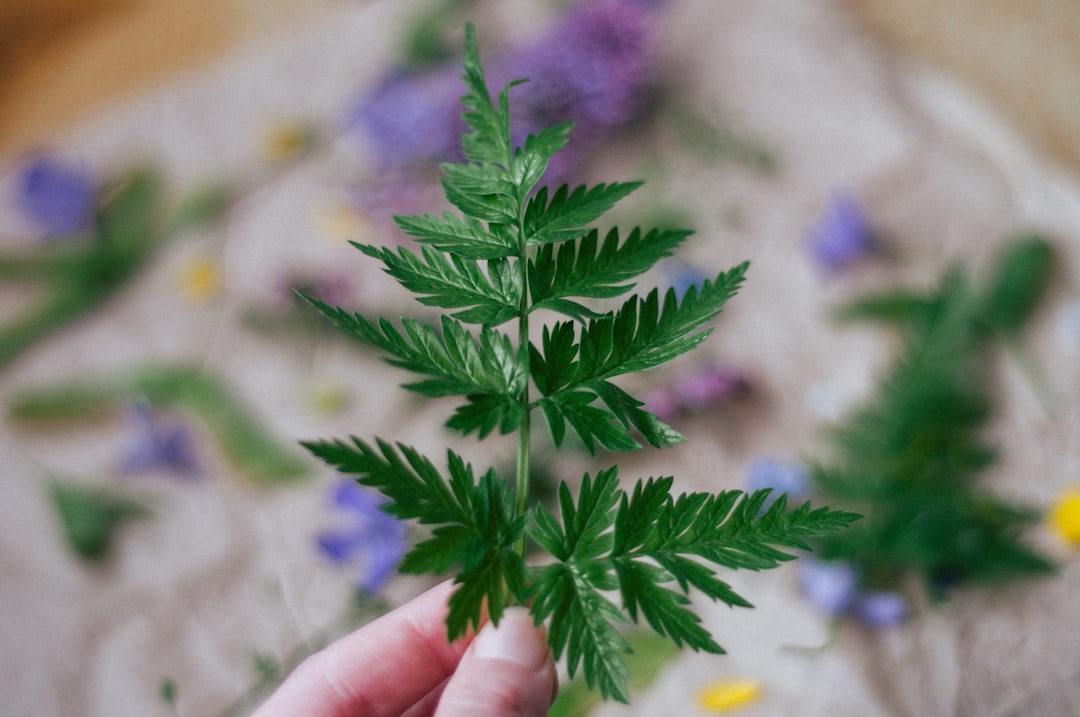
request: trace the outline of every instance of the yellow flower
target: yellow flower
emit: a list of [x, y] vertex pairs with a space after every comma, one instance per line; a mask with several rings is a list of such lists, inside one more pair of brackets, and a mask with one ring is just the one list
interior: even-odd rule
[[370, 233], [370, 223], [364, 216], [346, 202], [341, 202], [325, 208], [319, 214], [317, 223], [320, 233], [334, 242], [363, 241], [364, 237]]
[[309, 386], [309, 404], [313, 410], [320, 414], [327, 415], [338, 415], [348, 409], [351, 402], [349, 394], [346, 388], [338, 383], [327, 381], [314, 381]]
[[179, 277], [179, 289], [185, 296], [194, 301], [206, 301], [218, 295], [221, 287], [221, 275], [220, 268], [216, 262], [206, 258], [197, 258], [188, 261], [181, 269]]
[[1080, 488], [1066, 489], [1061, 493], [1051, 509], [1050, 516], [1050, 524], [1054, 531], [1068, 544], [1073, 546], [1080, 545]]
[[712, 682], [699, 689], [697, 695], [697, 702], [704, 710], [712, 712], [722, 712], [740, 707], [754, 701], [759, 697], [761, 689], [760, 683], [754, 680], [746, 679], [728, 679]]
[[309, 149], [314, 139], [314, 133], [311, 128], [302, 124], [293, 122], [283, 122], [276, 125], [269, 130], [263, 139], [262, 154], [267, 161], [274, 162], [283, 162], [296, 159]]

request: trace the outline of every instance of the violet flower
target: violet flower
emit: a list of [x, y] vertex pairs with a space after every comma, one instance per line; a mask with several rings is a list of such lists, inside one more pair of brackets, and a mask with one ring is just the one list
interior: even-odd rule
[[372, 92], [359, 100], [346, 116], [346, 127], [358, 129], [368, 139], [381, 171], [407, 171], [423, 165], [456, 159], [460, 155], [459, 140], [464, 124], [461, 118], [460, 97], [463, 91], [456, 65], [423, 72], [398, 70], [384, 79]]
[[864, 591], [860, 589], [858, 572], [851, 563], [836, 561], [825, 561], [812, 558], [801, 558], [798, 564], [798, 578], [803, 594], [818, 611], [830, 617], [852, 616], [868, 627], [880, 629], [902, 624], [909, 616], [908, 601], [898, 593], [890, 591]]
[[567, 149], [552, 159], [547, 178], [553, 184], [566, 180], [582, 162], [589, 146], [638, 117], [646, 106], [653, 87], [656, 31], [654, 13], [646, 4], [621, 0], [597, 0], [579, 4], [566, 13], [550, 30], [528, 46], [511, 50], [501, 62], [496, 62], [491, 73], [494, 86], [501, 86], [512, 79], [529, 78], [528, 89], [511, 105], [514, 116], [512, 123], [521, 133], [515, 142], [523, 142], [526, 135], [553, 124], [573, 120], [575, 124]]
[[732, 366], [719, 364], [710, 364], [699, 368], [680, 377], [672, 383], [671, 390], [680, 408], [687, 411], [704, 411], [729, 398], [735, 393], [746, 386], [746, 378], [742, 370]]
[[768, 489], [772, 491], [762, 509], [766, 511], [781, 494], [786, 494], [789, 501], [804, 501], [809, 497], [811, 485], [808, 473], [801, 464], [786, 461], [773, 457], [762, 457], [751, 461], [745, 469], [744, 486], [746, 491], [751, 493], [759, 490]]
[[845, 562], [825, 561], [804, 557], [798, 561], [798, 581], [804, 595], [817, 610], [828, 616], [834, 617], [844, 614], [854, 606], [858, 595], [858, 575], [853, 565]]
[[730, 398], [747, 385], [745, 374], [736, 367], [719, 364], [709, 364], [677, 377], [667, 385], [654, 390], [644, 397], [644, 408], [666, 421], [683, 412], [702, 412]]
[[[513, 139], [521, 144], [528, 134], [555, 123], [572, 120], [576, 124], [566, 151], [556, 155], [548, 172], [549, 183], [566, 178], [582, 159], [583, 148], [637, 116], [645, 106], [653, 81], [654, 40], [653, 3], [624, 0], [596, 0], [575, 5], [549, 30], [528, 45], [497, 51], [487, 64], [488, 86], [495, 92], [511, 80], [528, 78], [528, 92], [520, 91], [511, 103], [512, 125], [521, 134]], [[458, 139], [463, 127], [459, 100], [462, 90], [457, 64], [424, 71], [396, 70], [356, 103], [346, 117], [347, 128], [358, 130], [372, 146], [382, 172], [409, 171], [435, 162], [456, 160], [460, 155]]]
[[130, 407], [126, 413], [130, 429], [136, 436], [127, 448], [120, 466], [121, 474], [127, 475], [160, 471], [180, 478], [193, 479], [201, 475], [201, 465], [197, 455], [195, 437], [189, 426], [177, 420], [168, 420], [161, 417], [144, 401]]
[[890, 591], [871, 591], [860, 594], [853, 608], [853, 614], [867, 627], [883, 628], [901, 624], [907, 620], [909, 613], [909, 606], [907, 600], [900, 594]]
[[42, 234], [43, 238], [51, 238], [79, 233], [90, 228], [95, 213], [98, 194], [98, 183], [93, 174], [82, 168], [50, 154], [42, 154], [33, 158], [21, 169], [18, 179], [16, 201], [20, 211]]
[[692, 286], [699, 291], [707, 277], [702, 271], [690, 265], [675, 260], [664, 264], [670, 286], [674, 290], [677, 297], [681, 299]]
[[835, 274], [847, 268], [857, 261], [875, 253], [878, 249], [874, 234], [857, 199], [848, 193], [834, 191], [828, 198], [817, 222], [808, 228], [806, 235], [807, 247], [814, 262], [826, 274]]
[[350, 478], [343, 476], [332, 487], [331, 500], [335, 508], [346, 514], [347, 524], [341, 528], [323, 531], [315, 537], [319, 551], [332, 561], [357, 571], [357, 588], [367, 595], [377, 594], [394, 574], [397, 565], [407, 550], [406, 527], [404, 523], [382, 511], [380, 507], [385, 501], [377, 492], [360, 485]]

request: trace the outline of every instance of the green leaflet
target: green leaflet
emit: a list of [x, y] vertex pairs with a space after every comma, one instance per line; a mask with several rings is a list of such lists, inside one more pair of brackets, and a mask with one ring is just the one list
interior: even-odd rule
[[[311, 299], [311, 304], [346, 332], [379, 349], [388, 363], [421, 376], [403, 387], [430, 397], [458, 396], [461, 400], [445, 424], [454, 430], [482, 438], [494, 432], [518, 434], [517, 468], [512, 482], [489, 470], [479, 476], [451, 451], [444, 471], [408, 445], [377, 439], [373, 445], [359, 439], [305, 442], [312, 454], [386, 496], [385, 511], [427, 526], [431, 533], [410, 551], [400, 568], [407, 572], [454, 573], [457, 588], [450, 600], [447, 627], [451, 639], [480, 624], [485, 612], [496, 624], [508, 604], [528, 605], [536, 623], [546, 623], [552, 652], [605, 698], [629, 699], [625, 624], [641, 622], [679, 646], [722, 653], [691, 607], [691, 589], [735, 607], [750, 605], [717, 575], [717, 568], [767, 569], [793, 557], [786, 549], [806, 549], [808, 539], [845, 527], [855, 515], [801, 506], [788, 511], [782, 498], [763, 511], [766, 494], [675, 495], [671, 478], [640, 480], [629, 494], [621, 489], [614, 466], [584, 477], [576, 495], [565, 482], [559, 486], [557, 515], [534, 503], [529, 496], [532, 415], [542, 413], [557, 447], [571, 429], [589, 451], [673, 446], [684, 438], [613, 381], [622, 375], [659, 366], [695, 348], [710, 334], [709, 326], [743, 282], [748, 265], [738, 265], [678, 297], [674, 291], [627, 295], [613, 311], [585, 305], [631, 293], [635, 279], [672, 253], [691, 233], [683, 230], [598, 230], [593, 224], [641, 184], [637, 181], [551, 189], [539, 185], [551, 156], [565, 146], [572, 124], [544, 128], [516, 148], [510, 142], [510, 84], [491, 101], [471, 25], [466, 28], [463, 164], [444, 164], [442, 185], [448, 202], [459, 212], [396, 218], [398, 226], [420, 244], [420, 252], [356, 245], [425, 305], [447, 311], [437, 328], [413, 319], [371, 319]], [[532, 329], [550, 311], [570, 318]], [[525, 561], [534, 546], [548, 554], [535, 565]]]
[[59, 518], [63, 533], [73, 551], [84, 560], [98, 562], [107, 558], [114, 537], [121, 524], [149, 515], [150, 510], [140, 502], [111, 494], [103, 489], [92, 488], [55, 480], [50, 487], [50, 497]]

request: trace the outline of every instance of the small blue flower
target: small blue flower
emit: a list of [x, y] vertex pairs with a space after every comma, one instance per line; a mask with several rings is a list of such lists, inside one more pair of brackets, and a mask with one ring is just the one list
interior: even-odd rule
[[745, 470], [744, 485], [747, 493], [765, 489], [773, 489], [762, 509], [767, 509], [782, 494], [786, 494], [789, 501], [803, 501], [809, 497], [811, 485], [807, 471], [801, 464], [781, 460], [774, 457], [761, 457], [750, 462]]
[[866, 591], [859, 596], [853, 608], [853, 613], [861, 622], [869, 627], [882, 628], [895, 626], [905, 622], [909, 614], [909, 606], [907, 600], [900, 594], [890, 591]]
[[854, 567], [850, 563], [817, 560], [812, 558], [803, 558], [798, 561], [798, 580], [804, 595], [815, 608], [827, 616], [838, 616], [844, 614], [854, 606], [858, 596], [858, 575]]
[[874, 234], [859, 203], [854, 196], [841, 192], [833, 192], [826, 201], [822, 214], [816, 223], [809, 227], [806, 234], [807, 247], [815, 264], [826, 273], [834, 274], [847, 268], [855, 262], [872, 254], [877, 250]]
[[840, 561], [825, 561], [812, 558], [801, 558], [798, 565], [798, 580], [804, 595], [818, 611], [830, 617], [851, 616], [869, 628], [884, 628], [896, 626], [906, 621], [909, 615], [908, 601], [899, 593], [882, 590], [861, 590], [859, 573], [852, 564]]
[[357, 586], [360, 591], [370, 595], [377, 594], [394, 574], [396, 567], [407, 550], [406, 525], [380, 509], [385, 499], [377, 492], [357, 484], [354, 480], [343, 476], [333, 486], [331, 496], [332, 505], [347, 515], [347, 525], [338, 529], [322, 531], [316, 537], [317, 547], [322, 554], [334, 562], [355, 569], [357, 573]]
[[669, 274], [669, 282], [677, 297], [682, 298], [692, 286], [699, 291], [707, 278], [704, 272], [690, 265], [679, 262], [673, 265], [669, 262], [665, 266]]
[[30, 160], [21, 170], [18, 180], [16, 200], [20, 211], [42, 232], [44, 239], [79, 233], [89, 228], [95, 213], [98, 191], [97, 179], [86, 170], [48, 154], [42, 154]]
[[135, 437], [127, 449], [120, 467], [122, 475], [160, 471], [182, 478], [192, 479], [201, 476], [201, 468], [196, 449], [195, 437], [189, 426], [179, 421], [163, 419], [145, 402], [134, 404], [127, 412], [128, 423]]

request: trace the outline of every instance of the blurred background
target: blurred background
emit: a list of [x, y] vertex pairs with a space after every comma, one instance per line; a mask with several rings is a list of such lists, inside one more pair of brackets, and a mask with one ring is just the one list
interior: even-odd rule
[[[4, 715], [246, 715], [305, 654], [423, 590], [430, 581], [392, 573], [397, 558], [418, 532], [385, 520], [355, 488], [306, 455], [297, 441], [348, 436], [401, 438], [435, 455], [449, 443], [479, 465], [509, 466], [514, 452], [500, 436], [478, 444], [441, 428], [453, 404], [425, 403], [396, 387], [408, 378], [292, 300], [297, 287], [364, 315], [435, 317], [347, 242], [406, 246], [392, 215], [442, 211], [437, 163], [456, 158], [463, 23], [475, 21], [491, 85], [530, 76], [514, 96], [523, 128], [575, 119], [574, 141], [547, 177], [552, 182], [646, 181], [618, 215], [620, 225], [693, 227], [695, 235], [641, 283], [681, 291], [748, 258], [750, 277], [701, 349], [626, 386], [690, 439], [679, 447], [624, 455], [540, 452], [536, 493], [618, 460], [624, 477], [672, 475], [686, 491], [765, 487], [870, 515], [859, 546], [839, 541], [776, 571], [730, 576], [755, 610], [698, 604], [726, 656], [697, 655], [641, 641], [631, 705], [601, 705], [567, 678], [558, 714], [1080, 715], [1080, 567], [1080, 281], [1080, 8], [1070, 0], [916, 3], [887, 0], [429, 0], [223, 0], [13, 0], [0, 11], [0, 567], [0, 692]], [[937, 482], [916, 490], [914, 455]], [[969, 310], [949, 329], [931, 319]]]

